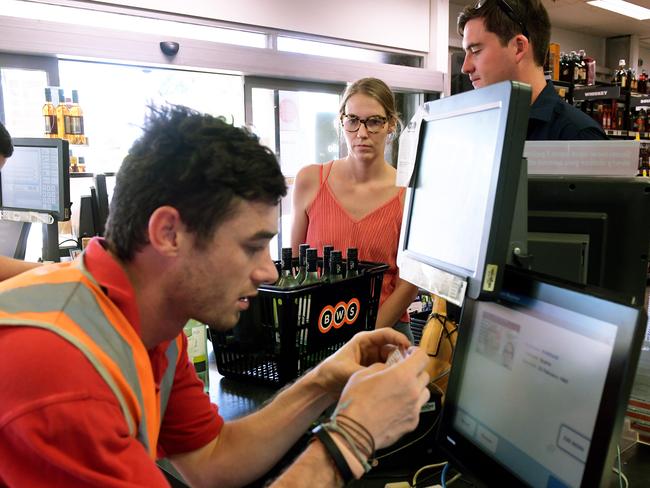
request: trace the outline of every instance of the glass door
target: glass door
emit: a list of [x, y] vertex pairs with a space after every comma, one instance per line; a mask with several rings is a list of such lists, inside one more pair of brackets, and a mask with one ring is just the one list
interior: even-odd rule
[[340, 94], [346, 89], [344, 85], [321, 84], [256, 78], [245, 78], [244, 92], [246, 109], [246, 123], [260, 137], [260, 141], [273, 150], [278, 158], [289, 189], [287, 196], [281, 202], [280, 209], [279, 234], [271, 243], [271, 254], [274, 259], [279, 259], [281, 248], [290, 246], [290, 236], [292, 217], [292, 193], [295, 176], [303, 166], [316, 163], [324, 163], [339, 157], [344, 149], [337, 128]]

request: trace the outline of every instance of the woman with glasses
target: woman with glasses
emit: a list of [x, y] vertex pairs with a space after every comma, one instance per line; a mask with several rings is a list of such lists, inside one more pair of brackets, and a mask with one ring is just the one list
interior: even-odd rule
[[305, 242], [320, 250], [327, 244], [344, 252], [351, 247], [358, 248], [360, 260], [386, 263], [390, 266], [384, 277], [376, 328], [393, 327], [403, 333], [413, 342], [407, 309], [417, 294], [417, 288], [399, 278], [396, 260], [404, 201], [404, 188], [395, 187], [396, 170], [384, 158], [387, 142], [394, 138], [399, 122], [393, 94], [384, 82], [375, 78], [363, 78], [346, 88], [339, 111], [340, 124], [349, 150], [346, 157], [325, 163], [306, 166], [296, 176], [293, 198], [292, 246], [295, 254], [300, 244]]

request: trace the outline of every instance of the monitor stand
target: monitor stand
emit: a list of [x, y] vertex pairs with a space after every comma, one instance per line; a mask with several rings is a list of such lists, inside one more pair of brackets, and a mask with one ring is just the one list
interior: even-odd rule
[[58, 220], [55, 219], [51, 224], [43, 224], [43, 242], [42, 257], [43, 261], [60, 262], [59, 245]]

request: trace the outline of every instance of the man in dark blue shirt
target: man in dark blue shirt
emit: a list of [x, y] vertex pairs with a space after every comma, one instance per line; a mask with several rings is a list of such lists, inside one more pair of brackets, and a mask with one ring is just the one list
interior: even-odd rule
[[546, 10], [540, 0], [479, 0], [476, 4], [464, 8], [458, 19], [458, 31], [463, 38], [465, 56], [462, 71], [468, 75], [475, 88], [506, 80], [518, 81], [532, 85], [532, 95], [527, 140], [565, 140], [608, 139], [603, 130], [593, 119], [564, 101], [557, 95], [551, 82], [544, 78], [543, 66], [550, 39], [550, 21]]

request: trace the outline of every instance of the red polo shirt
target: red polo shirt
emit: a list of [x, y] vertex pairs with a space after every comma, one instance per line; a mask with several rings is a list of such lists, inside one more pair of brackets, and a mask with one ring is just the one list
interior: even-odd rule
[[[0, 327], [0, 486], [141, 487], [168, 486], [167, 482], [142, 445], [131, 436], [119, 404], [110, 389], [84, 355], [75, 347], [55, 333], [43, 329], [27, 327]], [[205, 445], [219, 434], [223, 423], [216, 407], [203, 392], [203, 386], [189, 361], [182, 361], [177, 369], [167, 409], [162, 422], [157, 453], [161, 457], [195, 450]], [[101, 239], [93, 239], [84, 254], [86, 267], [136, 330], [141, 330], [134, 290], [121, 266], [104, 250]], [[166, 366], [165, 343], [149, 351], [155, 380], [159, 382]], [[187, 343], [184, 339], [181, 355], [186, 355]]]

